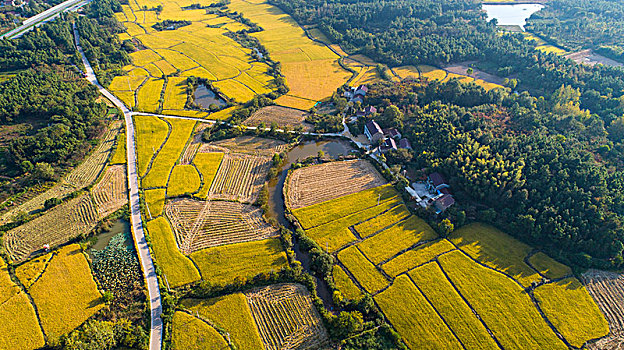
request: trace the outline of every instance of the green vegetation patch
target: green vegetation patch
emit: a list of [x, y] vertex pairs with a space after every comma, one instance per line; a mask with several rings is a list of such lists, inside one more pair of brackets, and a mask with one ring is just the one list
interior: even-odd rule
[[454, 250], [455, 248], [450, 242], [444, 239], [438, 241], [428, 242], [402, 254], [382, 265], [382, 269], [390, 276], [394, 277], [417, 266], [421, 265], [432, 260], [439, 255]]
[[173, 119], [169, 121], [172, 127], [172, 130], [165, 144], [154, 160], [149, 171], [142, 181], [143, 188], [160, 187], [166, 187], [172, 168], [176, 163], [193, 131], [196, 122], [189, 120]]
[[177, 311], [174, 315], [172, 325], [172, 348], [175, 349], [228, 349], [229, 347], [225, 340], [215, 329], [205, 322], [184, 312]]
[[556, 279], [571, 275], [572, 271], [569, 267], [563, 264], [558, 262], [542, 252], [538, 252], [529, 258], [529, 263], [541, 274], [546, 277], [550, 279]]
[[355, 230], [363, 237], [367, 237], [387, 227], [408, 217], [410, 213], [407, 207], [403, 204], [402, 204], [395, 207], [388, 211], [362, 223], [355, 225]]
[[297, 218], [304, 229], [308, 229], [312, 227], [324, 224], [344, 217], [366, 208], [375, 206], [380, 202], [392, 199], [398, 195], [392, 186], [388, 184], [338, 198], [306, 207], [293, 210], [293, 213]]
[[164, 121], [156, 117], [146, 116], [139, 116], [134, 117], [135, 133], [136, 154], [138, 166], [138, 172], [139, 176], [144, 176], [147, 172], [150, 161], [154, 155], [165, 141], [169, 132], [168, 124]]
[[206, 300], [198, 299], [186, 299], [181, 302], [182, 306], [194, 312], [198, 312], [200, 316], [208, 319], [218, 327], [222, 328], [230, 334], [232, 342], [236, 345], [238, 349], [263, 349], [264, 345], [255, 324], [245, 297], [242, 293], [236, 293]]
[[170, 287], [174, 288], [186, 284], [191, 283], [200, 279], [200, 275], [192, 261], [178, 250], [174, 236], [169, 223], [164, 217], [159, 217], [145, 224], [150, 236], [155, 260], [165, 275]]
[[61, 248], [52, 258], [42, 276], [30, 287], [29, 292], [37, 307], [42, 326], [49, 340], [54, 341], [77, 327], [98, 311], [104, 307], [102, 297], [94, 280], [88, 263], [79, 245], [74, 244]]
[[454, 285], [481, 317], [505, 349], [567, 349], [566, 345], [557, 337], [541, 316], [529, 296], [521, 286], [501, 273], [477, 264], [460, 251], [454, 251], [438, 257], [438, 260]]
[[186, 194], [191, 194], [199, 190], [201, 183], [199, 174], [196, 168], [192, 165], [177, 165], [172, 170], [167, 189], [167, 197], [174, 197]]
[[358, 288], [355, 284], [342, 268], [336, 264], [333, 268], [332, 273], [333, 279], [337, 289], [340, 291], [344, 298], [354, 300], [361, 298], [363, 295], [362, 291]]
[[408, 219], [403, 221], [358, 244], [358, 248], [376, 265], [392, 257], [401, 251], [411, 247], [420, 242], [437, 238], [437, 234], [433, 230], [425, 221], [416, 216], [412, 216]]
[[0, 349], [30, 349], [43, 347], [45, 345], [43, 334], [39, 325], [35, 311], [26, 294], [21, 292], [20, 288], [12, 281], [9, 274], [4, 260], [0, 256], [0, 320], [4, 320], [0, 324]]
[[375, 296], [375, 300], [394, 328], [400, 333], [408, 347], [412, 349], [462, 349], [461, 345], [430, 304], [406, 275], [402, 275], [396, 278], [392, 286]]
[[257, 274], [280, 270], [288, 266], [286, 255], [282, 248], [281, 243], [278, 239], [270, 239], [239, 243], [208, 248], [191, 254], [190, 257], [198, 266], [203, 278], [213, 284], [222, 285], [226, 285], [231, 283], [238, 279], [250, 278], [257, 275]]
[[542, 310], [555, 327], [572, 346], [580, 348], [589, 340], [603, 337], [609, 333], [609, 326], [605, 318], [593, 299], [582, 284], [575, 278], [567, 278], [558, 282], [546, 284], [536, 288], [534, 294], [540, 305]]
[[148, 219], [152, 218], [156, 218], [162, 214], [165, 203], [166, 189], [152, 189], [144, 191], [145, 198], [148, 208], [149, 208]]
[[338, 253], [338, 258], [353, 275], [362, 286], [371, 294], [377, 292], [387, 286], [388, 282], [386, 279], [376, 268], [360, 251], [356, 246], [351, 246]]
[[457, 336], [467, 349], [498, 349], [497, 344], [487, 331], [485, 327], [468, 306], [450, 283], [437, 263], [432, 262], [411, 271], [409, 275], [438, 312]]
[[473, 258], [495, 269], [503, 272], [511, 276], [517, 280], [525, 287], [530, 286], [532, 282], [542, 280], [537, 272], [524, 262], [524, 258], [531, 252], [532, 248], [497, 229], [491, 226], [480, 223], [473, 223], [460, 228], [452, 233], [449, 238], [460, 249]]
[[199, 153], [195, 155], [193, 162], [202, 175], [203, 180], [203, 184], [198, 194], [199, 198], [206, 198], [209, 191], [212, 185], [212, 183], [217, 173], [224, 155], [224, 153], [218, 152], [212, 153]]

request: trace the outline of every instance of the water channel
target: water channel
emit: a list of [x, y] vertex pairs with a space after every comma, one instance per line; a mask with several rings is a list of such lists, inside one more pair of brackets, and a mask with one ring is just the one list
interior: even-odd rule
[[208, 109], [212, 103], [219, 107], [226, 105], [226, 101], [219, 96], [213, 91], [209, 88], [204, 85], [199, 84], [194, 93], [194, 103], [204, 108]]
[[[347, 141], [309, 141], [294, 147], [287, 153], [282, 166], [279, 170], [279, 176], [275, 179], [269, 182], [269, 211], [266, 213], [267, 217], [275, 219], [282, 225], [290, 229], [294, 229], [285, 216], [285, 208], [283, 194], [284, 183], [288, 172], [292, 165], [309, 157], [318, 155], [319, 151], [323, 151], [324, 155], [335, 159], [341, 156], [346, 156], [353, 150]], [[320, 279], [316, 277], [317, 287], [317, 293], [329, 310], [333, 307], [332, 296], [327, 285]], [[304, 269], [312, 274], [309, 269], [310, 263], [310, 258], [308, 254], [300, 250], [297, 242], [295, 240], [293, 249], [297, 260], [300, 261]]]
[[496, 17], [498, 25], [516, 25], [524, 28], [527, 19], [534, 13], [542, 9], [545, 6], [541, 4], [483, 4], [482, 7], [486, 12], [488, 22]]

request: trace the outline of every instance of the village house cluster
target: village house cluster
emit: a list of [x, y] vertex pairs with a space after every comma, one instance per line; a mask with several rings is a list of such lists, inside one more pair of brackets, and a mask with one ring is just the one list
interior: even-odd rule
[[411, 185], [406, 187], [407, 192], [408, 192], [414, 201], [425, 208], [432, 206], [438, 214], [444, 211], [454, 204], [455, 204], [455, 200], [452, 195], [450, 188], [442, 174], [435, 172], [430, 174], [425, 180], [413, 182]]
[[406, 149], [412, 149], [410, 142], [405, 138], [403, 138], [400, 132], [395, 128], [382, 129], [375, 120], [372, 120], [366, 124], [364, 129], [364, 133], [372, 145], [379, 143], [378, 152], [383, 153], [401, 148]]

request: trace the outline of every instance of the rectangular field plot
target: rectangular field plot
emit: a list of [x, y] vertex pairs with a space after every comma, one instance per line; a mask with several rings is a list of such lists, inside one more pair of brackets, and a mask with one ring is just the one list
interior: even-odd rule
[[505, 349], [567, 349], [566, 345], [558, 338], [541, 316], [529, 296], [521, 286], [501, 273], [477, 264], [460, 251], [453, 251], [438, 258], [439, 262], [453, 284], [472, 306]]
[[[211, 148], [214, 146], [219, 147], [221, 151], [228, 150], [232, 152], [237, 153], [256, 155], [263, 155], [271, 157], [275, 154], [287, 150], [288, 145], [281, 141], [259, 137], [245, 136], [241, 136], [233, 138], [226, 139], [210, 143], [207, 147]], [[214, 113], [210, 115], [212, 119]]]
[[394, 328], [400, 333], [408, 347], [412, 349], [462, 349], [462, 346], [433, 308], [407, 276], [403, 275], [396, 278], [393, 284], [387, 289], [374, 297], [379, 306]]
[[338, 259], [353, 275], [362, 286], [371, 294], [375, 293], [387, 286], [388, 282], [386, 279], [375, 267], [355, 246], [352, 246], [338, 253]]
[[64, 335], [80, 325], [104, 306], [104, 302], [91, 273], [90, 266], [77, 243], [64, 247], [57, 251], [50, 261], [42, 276], [29, 288], [29, 292], [37, 308], [43, 328], [49, 340], [58, 340], [60, 336]]
[[186, 102], [186, 96], [187, 78], [179, 77], [170, 77], [165, 87], [164, 99], [163, 108], [165, 110], [171, 109], [176, 110], [183, 110], [185, 106]]
[[457, 247], [473, 258], [493, 268], [508, 274], [517, 280], [525, 287], [529, 286], [533, 282], [539, 281], [541, 278], [537, 272], [524, 262], [524, 258], [531, 252], [532, 248], [497, 229], [491, 226], [479, 223], [474, 223], [462, 227], [451, 234], [449, 238]]
[[564, 277], [572, 274], [572, 270], [567, 266], [556, 261], [545, 254], [541, 252], [537, 252], [539, 253], [534, 254], [529, 258], [529, 262], [533, 268], [534, 268], [541, 274], [547, 278], [551, 279], [555, 279]]
[[140, 50], [142, 51], [137, 51], [130, 54], [130, 56], [132, 59], [132, 63], [136, 66], [141, 67], [157, 61], [162, 58], [152, 50]]
[[288, 266], [286, 255], [279, 240], [271, 238], [264, 240], [240, 243], [208, 248], [192, 253], [190, 256], [200, 269], [203, 279], [217, 285], [225, 285], [231, 283], [238, 278], [251, 278], [260, 273], [264, 273], [274, 271], [278, 271]]
[[287, 201], [289, 209], [297, 209], [334, 199], [365, 190], [383, 185], [387, 182], [367, 160], [354, 160], [348, 161], [331, 162], [319, 165], [304, 167], [296, 170], [290, 175], [288, 183], [288, 196]]
[[181, 301], [182, 307], [190, 310], [194, 313], [199, 313], [200, 316], [209, 320], [219, 327], [223, 329], [231, 335], [231, 341], [236, 345], [238, 349], [263, 349], [263, 342], [257, 329], [245, 296], [241, 293], [236, 293], [209, 299], [185, 299]]
[[137, 93], [138, 105], [138, 110], [144, 112], [150, 112], [155, 113], [159, 111], [159, 102], [163, 88], [164, 84], [164, 79], [159, 79], [149, 78], [147, 82], [139, 89]]
[[560, 281], [543, 285], [538, 287], [534, 290], [534, 294], [540, 305], [544, 313], [555, 327], [572, 346], [581, 348], [587, 341], [605, 336], [609, 333], [609, 326], [602, 313], [583, 285], [575, 278], [567, 278]]
[[362, 292], [355, 284], [343, 269], [343, 268], [337, 265], [334, 265], [332, 273], [332, 276], [337, 289], [341, 292], [344, 298], [354, 300], [359, 298], [363, 296]]
[[381, 202], [397, 198], [398, 194], [391, 185], [384, 185], [324, 202], [303, 208], [293, 210], [293, 214], [297, 217], [303, 228], [307, 229], [330, 222], [370, 207], [376, 206]]
[[358, 233], [362, 237], [367, 237], [372, 235], [382, 230], [387, 228], [396, 223], [407, 218], [410, 214], [409, 210], [403, 203], [371, 219], [361, 223], [354, 226], [354, 228]]
[[445, 239], [426, 243], [404, 253], [389, 261], [381, 266], [384, 271], [390, 276], [394, 277], [415, 267], [424, 264], [442, 254], [446, 253], [455, 249], [453, 245]]
[[115, 165], [109, 167], [100, 181], [92, 188], [91, 193], [93, 198], [94, 204], [97, 209], [98, 214], [98, 218], [104, 218], [116, 211], [128, 203], [128, 192], [126, 172], [126, 167], [123, 165]]
[[167, 186], [167, 197], [177, 197], [186, 194], [188, 195], [196, 193], [199, 189], [201, 184], [200, 176], [198, 170], [192, 165], [177, 165], [172, 169]]
[[209, 190], [208, 197], [210, 199], [237, 200], [242, 202], [251, 203], [255, 202], [259, 192], [267, 176], [271, 161], [269, 157], [261, 156], [226, 153], [222, 159], [221, 164]]
[[379, 264], [384, 261], [391, 259], [394, 255], [419, 243], [437, 238], [437, 234], [433, 230], [425, 221], [416, 216], [411, 216], [406, 220], [402, 221], [372, 237], [365, 240], [358, 244], [358, 248], [375, 264]]
[[266, 349], [276, 350], [283, 349], [307, 349], [320, 348], [328, 342], [328, 335], [305, 287], [297, 284], [278, 284], [252, 290], [245, 293], [253, 317], [261, 335]]
[[26, 294], [22, 292], [18, 286], [11, 280], [7, 266], [0, 256], [0, 319], [3, 320], [0, 324], [0, 348], [5, 349], [29, 349], [43, 347], [45, 344], [43, 334], [39, 325], [35, 311]]
[[178, 249], [174, 235], [168, 222], [164, 217], [159, 217], [145, 224], [151, 240], [154, 258], [165, 275], [170, 287], [174, 288], [186, 284], [191, 283], [200, 279], [199, 273], [192, 261], [181, 253]]
[[147, 116], [134, 116], [135, 131], [136, 151], [138, 170], [138, 176], [144, 176], [147, 172], [149, 164], [153, 157], [167, 138], [169, 131], [169, 125], [165, 121], [155, 117]]
[[476, 316], [448, 280], [437, 263], [432, 262], [411, 271], [409, 275], [416, 285], [454, 332], [458, 338], [467, 349], [497, 349], [499, 348], [494, 339], [492, 338], [483, 324]]
[[174, 313], [172, 324], [172, 336], [171, 344], [174, 349], [225, 349], [229, 348], [228, 344], [222, 335], [207, 323], [187, 313], [180, 311]]
[[173, 226], [179, 248], [183, 253], [188, 254], [205, 248], [228, 244], [260, 240], [275, 236], [279, 233], [269, 225], [264, 222], [260, 208], [234, 202], [220, 201], [200, 201], [188, 199], [179, 199], [168, 202], [165, 211]]
[[213, 153], [198, 153], [194, 158], [193, 162], [199, 170], [202, 175], [203, 184], [198, 194], [199, 198], [206, 198], [222, 161], [224, 154], [219, 152]]

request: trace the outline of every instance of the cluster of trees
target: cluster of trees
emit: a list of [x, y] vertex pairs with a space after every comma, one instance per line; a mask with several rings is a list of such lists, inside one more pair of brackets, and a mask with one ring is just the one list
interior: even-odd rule
[[[521, 239], [544, 248], [556, 257], [578, 266], [621, 267], [624, 238], [624, 215], [622, 170], [613, 172], [614, 168], [621, 168], [624, 151], [622, 140], [611, 142], [600, 119], [579, 108], [579, 91], [565, 85], [547, 98], [534, 98], [527, 93], [517, 94], [501, 89], [487, 92], [480, 87], [452, 80], [445, 83], [380, 83], [372, 86], [367, 96], [367, 102], [379, 106], [380, 116], [376, 118], [383, 127], [396, 126], [410, 141], [415, 151], [389, 155], [389, 161], [417, 169], [436, 169], [447, 175], [460, 204], [450, 213], [454, 222], [461, 225], [466, 217], [490, 222]], [[396, 105], [401, 113], [388, 113]]]
[[164, 20], [166, 21], [159, 22], [153, 25], [152, 27], [158, 31], [169, 30], [173, 30], [186, 26], [190, 25], [192, 22], [187, 20]]

